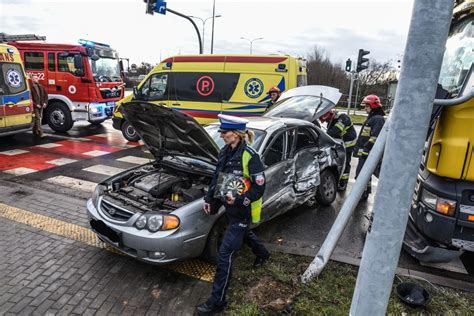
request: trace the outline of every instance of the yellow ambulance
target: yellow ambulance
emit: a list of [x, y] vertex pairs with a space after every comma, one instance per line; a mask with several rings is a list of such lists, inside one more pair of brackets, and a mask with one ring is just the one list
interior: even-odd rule
[[0, 137], [27, 131], [32, 129], [32, 114], [33, 110], [30, 98], [30, 91], [20, 55], [17, 49], [12, 46], [0, 43]]
[[133, 94], [120, 101], [114, 112], [113, 123], [114, 128], [121, 130], [125, 138], [136, 142], [139, 138], [132, 126], [123, 119], [120, 110], [120, 104], [134, 100], [141, 100], [174, 108], [194, 117], [200, 124], [205, 124], [215, 121], [219, 113], [240, 116], [258, 116], [264, 113], [269, 102], [268, 90], [274, 86], [278, 87], [282, 92], [299, 86], [306, 85], [307, 77], [305, 60], [289, 56], [229, 55], [180, 55], [165, 59], [150, 72], [134, 90]]

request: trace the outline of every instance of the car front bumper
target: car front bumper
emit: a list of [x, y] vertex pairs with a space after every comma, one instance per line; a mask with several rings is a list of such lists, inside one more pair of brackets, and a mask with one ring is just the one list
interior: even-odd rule
[[194, 255], [185, 249], [193, 249], [192, 243], [199, 240], [195, 238], [191, 238], [180, 232], [180, 228], [170, 231], [160, 231], [152, 233], [145, 229], [140, 230], [129, 224], [134, 222], [138, 216], [133, 216], [130, 220], [125, 223], [112, 223], [93, 205], [92, 198], [87, 201], [87, 210], [90, 223], [93, 231], [97, 234], [100, 239], [114, 248], [127, 255], [142, 261], [153, 264], [160, 265], [166, 264], [191, 257]]

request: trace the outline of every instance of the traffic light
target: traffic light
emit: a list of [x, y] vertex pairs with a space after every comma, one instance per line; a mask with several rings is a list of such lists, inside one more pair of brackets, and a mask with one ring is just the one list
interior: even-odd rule
[[363, 70], [368, 68], [368, 63], [369, 59], [367, 58], [362, 57], [370, 53], [370, 51], [366, 51], [362, 49], [359, 49], [356, 72], [359, 72]]
[[350, 58], [346, 61], [345, 71], [348, 72], [352, 71], [351, 70], [352, 62]]
[[149, 14], [153, 16], [156, 5], [157, 0], [144, 0], [145, 3], [146, 1], [146, 14]]

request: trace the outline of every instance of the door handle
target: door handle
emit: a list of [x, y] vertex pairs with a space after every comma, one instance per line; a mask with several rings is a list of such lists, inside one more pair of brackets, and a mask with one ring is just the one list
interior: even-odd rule
[[166, 106], [166, 103], [162, 102], [161, 102], [159, 103], [158, 104], [158, 105], [165, 106]]
[[12, 102], [8, 102], [5, 104], [9, 107], [12, 107], [16, 105], [16, 104]]
[[173, 106], [181, 106], [181, 104], [179, 103], [172, 103]]

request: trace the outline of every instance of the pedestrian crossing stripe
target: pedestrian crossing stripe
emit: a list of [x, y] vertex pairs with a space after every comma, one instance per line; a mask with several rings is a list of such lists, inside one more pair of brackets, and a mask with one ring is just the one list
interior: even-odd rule
[[[87, 228], [60, 220], [7, 205], [0, 202], [0, 217], [50, 233], [91, 246], [109, 251], [118, 254], [122, 254], [117, 250], [99, 240], [94, 232]], [[163, 266], [163, 268], [169, 269], [206, 282], [212, 282], [215, 270], [215, 266], [198, 259], [189, 260]]]
[[87, 168], [81, 169], [84, 171], [91, 172], [104, 175], [111, 176], [112, 176], [121, 172], [125, 171], [125, 169], [115, 167], [104, 165], [98, 164], [100, 165], [95, 165]]

